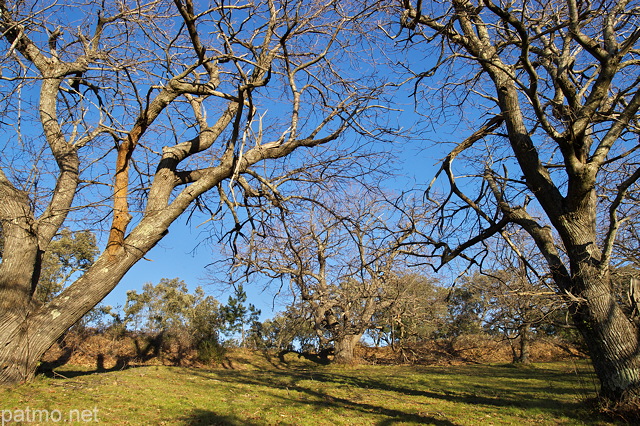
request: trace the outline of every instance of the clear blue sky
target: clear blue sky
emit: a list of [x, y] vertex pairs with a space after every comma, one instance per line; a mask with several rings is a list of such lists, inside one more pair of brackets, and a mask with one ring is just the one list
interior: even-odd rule
[[[195, 224], [185, 224], [185, 219], [181, 218], [171, 226], [169, 234], [140, 261], [129, 271], [115, 289], [103, 300], [102, 304], [115, 307], [125, 305], [127, 290], [141, 290], [143, 284], [149, 282], [156, 284], [163, 278], [178, 278], [184, 281], [192, 292], [198, 286], [202, 286], [206, 293], [213, 296], [222, 303], [226, 303], [228, 298], [232, 293], [232, 289], [212, 282], [211, 274], [215, 272], [214, 268], [207, 268], [215, 258], [214, 247], [207, 243], [198, 244], [205, 238]], [[257, 306], [262, 312], [261, 319], [271, 318], [281, 307], [276, 305], [273, 310], [273, 298], [270, 292], [262, 290], [263, 285], [257, 282], [253, 282], [245, 287], [248, 297], [248, 302]], [[225, 274], [223, 269], [217, 274], [220, 279], [224, 279]]]

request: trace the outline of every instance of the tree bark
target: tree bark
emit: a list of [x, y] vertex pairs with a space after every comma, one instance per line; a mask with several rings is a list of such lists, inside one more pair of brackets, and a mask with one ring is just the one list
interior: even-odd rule
[[531, 364], [530, 353], [530, 325], [525, 323], [521, 327], [519, 331], [520, 337], [519, 346], [519, 353], [514, 363], [521, 364]]
[[12, 384], [24, 382], [32, 378], [35, 372], [39, 358], [33, 357], [28, 354], [38, 347], [39, 342], [30, 338], [29, 334], [28, 317], [14, 315], [3, 315], [1, 319], [0, 332], [0, 383]]
[[350, 365], [355, 363], [355, 348], [363, 334], [354, 335], [348, 334], [335, 341], [335, 353], [333, 362], [336, 364], [346, 365]]
[[600, 396], [612, 402], [624, 404], [637, 402], [640, 397], [640, 351], [638, 338], [639, 328], [627, 318], [608, 289], [609, 279], [601, 279], [593, 273], [586, 281], [588, 289], [579, 295], [580, 300], [572, 305], [572, 315], [575, 322], [588, 347], [593, 366], [601, 385]]

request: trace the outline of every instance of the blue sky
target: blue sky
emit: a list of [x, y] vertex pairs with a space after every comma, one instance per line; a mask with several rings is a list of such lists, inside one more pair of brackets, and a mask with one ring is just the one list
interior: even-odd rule
[[[169, 234], [126, 274], [116, 288], [103, 300], [102, 304], [117, 307], [125, 304], [127, 290], [141, 290], [143, 284], [149, 282], [156, 284], [163, 278], [178, 278], [184, 281], [192, 292], [198, 286], [202, 286], [206, 293], [213, 296], [222, 303], [226, 303], [233, 290], [228, 287], [214, 283], [211, 276], [214, 272], [214, 268], [207, 268], [215, 258], [215, 247], [205, 243], [200, 244], [205, 237], [201, 231], [191, 224], [185, 224], [185, 220], [181, 218], [171, 226]], [[248, 302], [257, 306], [262, 312], [261, 319], [270, 318], [282, 308], [277, 304], [273, 310], [273, 297], [270, 291], [262, 291], [263, 283], [253, 282], [244, 287], [248, 295]], [[216, 275], [224, 280], [224, 271], [222, 270]]]

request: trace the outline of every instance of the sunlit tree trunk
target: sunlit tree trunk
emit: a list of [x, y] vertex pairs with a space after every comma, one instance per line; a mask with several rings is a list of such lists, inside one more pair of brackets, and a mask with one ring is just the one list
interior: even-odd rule
[[335, 341], [334, 354], [334, 364], [343, 364], [345, 365], [354, 364], [356, 360], [355, 353], [356, 348], [363, 334], [354, 335], [348, 334], [343, 336]]
[[578, 329], [586, 342], [593, 365], [601, 386], [600, 392], [601, 396], [609, 400], [624, 404], [633, 403], [640, 398], [640, 349], [638, 339], [639, 328], [627, 318], [611, 293], [607, 290], [610, 285], [608, 278], [598, 276], [597, 270], [581, 280], [585, 290], [576, 295], [583, 300], [574, 303], [571, 308], [572, 315]]

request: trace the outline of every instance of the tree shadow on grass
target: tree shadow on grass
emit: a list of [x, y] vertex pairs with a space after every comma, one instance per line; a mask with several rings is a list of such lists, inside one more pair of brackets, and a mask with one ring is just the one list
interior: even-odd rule
[[188, 415], [179, 419], [183, 424], [190, 425], [207, 425], [216, 426], [220, 425], [239, 426], [250, 426], [259, 425], [262, 423], [255, 423], [229, 415], [220, 415], [208, 410], [196, 409]]
[[[426, 382], [419, 379], [414, 384], [405, 384], [371, 376], [360, 376], [347, 373], [319, 371], [314, 369], [302, 371], [214, 371], [201, 374], [215, 374], [220, 380], [252, 387], [258, 392], [280, 401], [286, 406], [311, 406], [310, 411], [332, 409], [346, 411], [355, 414], [379, 415], [382, 419], [376, 424], [389, 425], [400, 422], [441, 425], [454, 425], [448, 420], [440, 416], [437, 410], [437, 400], [467, 405], [473, 411], [473, 406], [484, 407], [495, 407], [497, 412], [505, 408], [541, 411], [555, 417], [569, 417], [585, 424], [600, 424], [602, 419], [597, 416], [586, 417], [585, 407], [578, 399], [568, 402], [572, 398], [558, 399], [558, 395], [576, 395], [575, 384], [564, 382], [557, 371], [542, 372], [542, 378], [549, 377], [551, 383], [545, 383], [543, 379], [537, 384], [518, 380], [529, 378], [527, 372], [500, 367], [492, 367], [487, 375], [503, 377], [516, 380], [505, 383], [489, 381], [483, 382], [483, 371], [478, 372], [479, 381], [472, 385], [456, 382], [460, 372], [447, 374], [445, 370], [430, 374]], [[390, 393], [378, 402], [363, 401], [356, 397], [340, 397], [332, 394], [332, 389], [353, 389], [355, 394], [367, 395], [373, 391], [382, 391]], [[413, 397], [426, 398], [435, 401], [424, 406], [424, 413], [419, 402], [411, 403], [411, 407], [407, 410], [390, 407], [388, 403], [393, 400], [408, 400]], [[322, 386], [313, 386], [313, 382], [332, 383], [331, 387], [323, 391]], [[197, 370], [190, 374], [200, 374]]]
[[[398, 410], [386, 409], [379, 406], [368, 404], [354, 403], [348, 400], [339, 398], [332, 398], [331, 402], [307, 402], [307, 405], [312, 405], [315, 407], [309, 412], [323, 408], [349, 409], [358, 411], [369, 414], [374, 413], [383, 416], [390, 417], [375, 424], [382, 426], [391, 425], [398, 423], [404, 423], [408, 422], [416, 424], [426, 424], [440, 426], [455, 426], [456, 424], [446, 420], [440, 419], [427, 415], [408, 413]], [[223, 416], [207, 410], [198, 409], [179, 420], [189, 425], [264, 425], [264, 421], [256, 422], [252, 422], [244, 418], [238, 418], [231, 416]], [[304, 418], [297, 419], [305, 425]], [[295, 422], [291, 423], [282, 423], [285, 424], [300, 424]], [[326, 399], [327, 395], [319, 395]], [[293, 402], [301, 403], [298, 400]]]
[[92, 375], [98, 373], [105, 373], [123, 370], [136, 367], [136, 366], [130, 364], [131, 360], [129, 357], [119, 357], [113, 367], [107, 368], [104, 365], [104, 356], [100, 353], [96, 360], [96, 368], [93, 370], [89, 369], [83, 370], [69, 370], [55, 371], [66, 364], [66, 362], [59, 362], [58, 360], [51, 362], [45, 362], [41, 363], [37, 370], [36, 374], [41, 374], [47, 377], [57, 379], [69, 379], [87, 375]]
[[[309, 380], [309, 375], [305, 373], [287, 372], [270, 372], [265, 375], [257, 372], [245, 372], [239, 371], [233, 372], [226, 371], [222, 372], [216, 372], [222, 379], [231, 382], [255, 387], [256, 391], [263, 393], [270, 391], [264, 389], [277, 389], [283, 391], [288, 395], [293, 391], [304, 395], [303, 399], [292, 396], [284, 396], [275, 392], [269, 397], [280, 401], [287, 406], [305, 405], [310, 413], [331, 409], [354, 412], [369, 415], [373, 414], [388, 418], [380, 420], [377, 424], [382, 426], [402, 422], [408, 422], [416, 424], [428, 424], [440, 426], [454, 426], [455, 424], [446, 419], [438, 418], [428, 414], [407, 412], [402, 410], [385, 407], [383, 403], [376, 404], [354, 401], [350, 399], [338, 397], [331, 394], [295, 384], [302, 380]], [[193, 423], [187, 420], [187, 424], [197, 424], [206, 415], [207, 411], [196, 411], [192, 417]], [[288, 384], [279, 380], [272, 380], [274, 376], [278, 379], [284, 379], [290, 382], [292, 378], [294, 382]], [[318, 380], [317, 374], [313, 374], [314, 379]], [[243, 420], [243, 424], [251, 424]], [[198, 371], [191, 372], [197, 375]], [[215, 416], [215, 412], [210, 414]]]
[[[543, 412], [556, 417], [568, 417], [585, 424], [601, 424], [602, 418], [595, 416], [585, 418], [586, 411], [577, 398], [575, 374], [550, 368], [525, 369], [508, 366], [486, 366], [462, 370], [455, 368], [429, 369], [415, 368], [409, 377], [394, 373], [393, 367], [383, 370], [352, 369], [299, 368], [265, 369], [257, 365], [250, 369], [180, 369], [181, 374], [222, 381], [232, 385], [238, 385], [282, 407], [285, 414], [292, 407], [294, 412], [315, 413], [331, 411], [349, 416], [374, 418], [378, 425], [384, 426], [402, 422], [448, 426], [455, 424], [439, 412], [438, 400], [467, 405], [468, 411], [476, 407], [498, 412], [505, 407]], [[257, 417], [239, 418], [226, 410], [215, 412], [204, 406], [187, 413], [181, 420], [186, 424], [253, 425]], [[97, 370], [63, 371], [57, 378], [70, 378], [115, 370], [116, 368], [105, 369], [99, 362]], [[464, 374], [470, 376], [470, 380], [463, 379]], [[537, 380], [529, 381], [534, 376]]]
[[[410, 387], [394, 384], [371, 377], [356, 377], [334, 373], [328, 373], [314, 374], [314, 380], [326, 381], [353, 386], [366, 389], [374, 389], [391, 392], [404, 396], [424, 397], [432, 399], [472, 405], [493, 406], [498, 408], [511, 407], [538, 409], [555, 414], [568, 415], [579, 412], [582, 407], [581, 401], [565, 402], [559, 400], [556, 396], [576, 394], [575, 389], [572, 385], [560, 385], [556, 383], [550, 388], [549, 384], [538, 386], [524, 382], [520, 382], [520, 387], [515, 387], [514, 384], [501, 386], [487, 380], [486, 384], [476, 384], [472, 386], [457, 383], [457, 375], [439, 371], [437, 380], [429, 383], [418, 382], [416, 387]], [[505, 377], [499, 369], [495, 369], [487, 376], [492, 378]], [[506, 374], [507, 378], [530, 378], [525, 373], [517, 372], [513, 376]], [[539, 396], [543, 394], [548, 396]]]

